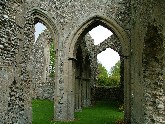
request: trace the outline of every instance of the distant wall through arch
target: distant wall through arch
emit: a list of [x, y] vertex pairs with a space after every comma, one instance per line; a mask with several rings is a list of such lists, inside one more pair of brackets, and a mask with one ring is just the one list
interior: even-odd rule
[[55, 70], [49, 70], [51, 69], [50, 62], [50, 51], [53, 40], [52, 39], [50, 33], [46, 28], [44, 31], [44, 32], [41, 33], [34, 44], [32, 50], [32, 63], [33, 67], [32, 76], [32, 98], [35, 99], [48, 99], [53, 100], [54, 96], [54, 91], [55, 83], [54, 78], [55, 80], [54, 74], [51, 75], [51, 72]]
[[[77, 38], [81, 37], [81, 35], [85, 34], [92, 28], [93, 28], [98, 25], [102, 25], [112, 30], [112, 32], [116, 33], [116, 34], [120, 41], [121, 44], [122, 45], [117, 47], [121, 48], [121, 55], [123, 56], [123, 60], [124, 64], [123, 63], [124, 69], [123, 75], [124, 83], [125, 87], [124, 85], [125, 91], [124, 89], [125, 107], [125, 116], [126, 122], [128, 121], [129, 123], [130, 115], [130, 90], [129, 79], [130, 81], [129, 72], [129, 60], [130, 62], [128, 55], [129, 57], [129, 44], [128, 40], [127, 35], [119, 25], [113, 20], [106, 20], [106, 18], [103, 18], [98, 16], [94, 16], [93, 18], [87, 20], [85, 24], [84, 22], [83, 24], [77, 32], [78, 33], [74, 34], [73, 39], [72, 38], [69, 47], [69, 57], [76, 58], [74, 49], [75, 51], [74, 45], [80, 40]], [[94, 53], [93, 60], [97, 62], [97, 53]], [[70, 68], [68, 73], [72, 73], [74, 72], [69, 71], [73, 69], [71, 69]], [[68, 83], [70, 84], [72, 81], [71, 79]], [[72, 89], [71, 87], [70, 91]], [[69, 63], [71, 63], [70, 61]], [[72, 85], [74, 85], [73, 83]], [[70, 111], [72, 111], [71, 109]]]

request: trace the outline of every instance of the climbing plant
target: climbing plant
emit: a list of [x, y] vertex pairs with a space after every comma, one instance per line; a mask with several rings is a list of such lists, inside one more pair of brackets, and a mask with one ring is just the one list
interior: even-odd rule
[[50, 73], [50, 77], [54, 77], [55, 75], [55, 49], [53, 41], [50, 43], [50, 62], [49, 67]]

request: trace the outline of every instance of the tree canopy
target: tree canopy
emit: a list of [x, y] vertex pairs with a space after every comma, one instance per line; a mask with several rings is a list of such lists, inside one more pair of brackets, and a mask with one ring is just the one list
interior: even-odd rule
[[105, 67], [99, 62], [98, 63], [98, 72], [99, 70], [98, 79], [98, 83], [97, 81], [98, 85], [99, 85], [103, 86], [106, 85], [107, 81], [108, 83], [108, 73]]
[[97, 83], [98, 86], [105, 86], [116, 87], [120, 85], [120, 61], [119, 61], [115, 64], [116, 65], [112, 67], [109, 73], [108, 72], [104, 66], [99, 62], [98, 63], [98, 69], [99, 71]]

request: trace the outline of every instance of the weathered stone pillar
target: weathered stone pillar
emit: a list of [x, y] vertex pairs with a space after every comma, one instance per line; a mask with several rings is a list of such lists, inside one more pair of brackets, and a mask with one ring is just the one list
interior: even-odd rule
[[[73, 120], [74, 118], [74, 105], [75, 93], [74, 89], [75, 77], [75, 64], [73, 59], [72, 61], [72, 58], [67, 59], [64, 61], [62, 57], [63, 57], [63, 52], [62, 50], [57, 52], [58, 56], [57, 65], [58, 63], [58, 72], [57, 81], [55, 87], [55, 96], [54, 100], [55, 116], [54, 118], [57, 120], [61, 121], [68, 120]], [[72, 73], [67, 73], [70, 72]]]
[[75, 80], [75, 111], [78, 111], [79, 109], [79, 80], [78, 76]]
[[87, 83], [85, 77], [83, 78], [82, 89], [82, 106], [85, 107], [87, 106]]
[[78, 83], [78, 111], [81, 111], [82, 109], [82, 82], [83, 84], [82, 79], [81, 77]]
[[87, 79], [87, 85], [86, 83], [87, 87], [87, 107], [91, 105], [91, 86], [90, 82], [91, 84], [90, 79]]
[[81, 106], [82, 102], [81, 104], [82, 98], [81, 99], [82, 95], [82, 85], [81, 87], [82, 83], [82, 80], [80, 76], [81, 74], [79, 66], [75, 68], [77, 69], [75, 69], [76, 71], [75, 82], [74, 86], [75, 84], [75, 111], [81, 111], [81, 107], [82, 105]]
[[[73, 72], [67, 76], [69, 77], [65, 76], [64, 78], [65, 78], [67, 77], [69, 81], [68, 80], [68, 85], [66, 86], [65, 87], [67, 95], [67, 112], [66, 110], [67, 114], [67, 120], [73, 120], [74, 118], [74, 110], [75, 96], [75, 88], [74, 90], [75, 86], [74, 88], [75, 83], [74, 85], [75, 81], [75, 74], [76, 76], [75, 71], [75, 61], [73, 60], [69, 60], [68, 63], [70, 64], [68, 64], [70, 72]], [[64, 64], [64, 67], [65, 68], [68, 66], [65, 66], [67, 64]], [[66, 63], [68, 62], [63, 62]]]
[[91, 105], [91, 93], [90, 80], [88, 79], [84, 79], [83, 88], [83, 107], [87, 107]]

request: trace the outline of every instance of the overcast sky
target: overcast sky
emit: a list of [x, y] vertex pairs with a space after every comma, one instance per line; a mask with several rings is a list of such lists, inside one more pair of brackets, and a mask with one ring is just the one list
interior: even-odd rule
[[[120, 58], [118, 54], [118, 53], [113, 50], [109, 48], [107, 48], [107, 49], [99, 54], [98, 54], [97, 58], [99, 62], [101, 62], [103, 66], [106, 66], [104, 67], [108, 70], [106, 71], [110, 71], [111, 67], [114, 66], [117, 61], [121, 59]], [[106, 28], [105, 28], [101, 26], [97, 26], [96, 28], [92, 29], [89, 33], [94, 40], [94, 44], [96, 45], [102, 42], [110, 36], [112, 35], [112, 32]]]
[[[102, 63], [103, 67], [104, 65], [108, 72], [109, 70], [110, 72], [111, 67], [114, 66], [117, 61], [121, 59], [120, 58], [117, 52], [113, 51], [112, 49], [108, 48], [109, 49], [105, 49], [107, 50], [102, 52], [97, 56], [98, 61]], [[94, 44], [96, 45], [103, 41], [111, 35], [113, 34], [107, 29], [101, 26], [97, 26], [96, 28], [92, 29], [89, 33], [94, 40]], [[45, 28], [46, 30], [46, 27], [40, 23], [37, 23], [35, 26], [35, 31], [36, 29], [35, 36], [35, 41], [41, 32], [42, 33]]]
[[47, 28], [41, 23], [37, 23], [35, 26], [35, 41], [36, 41], [39, 35], [40, 34]]

